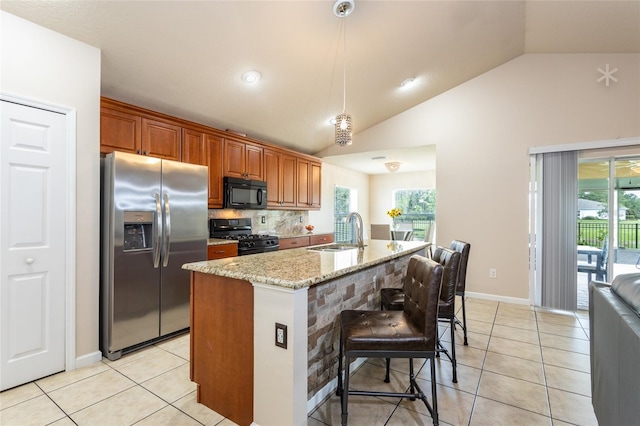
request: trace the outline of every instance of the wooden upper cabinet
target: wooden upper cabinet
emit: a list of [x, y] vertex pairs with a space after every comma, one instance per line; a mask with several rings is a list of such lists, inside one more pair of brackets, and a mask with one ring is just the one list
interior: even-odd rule
[[202, 165], [207, 165], [207, 150], [205, 138], [205, 134], [202, 132], [190, 129], [184, 128], [182, 130], [182, 161], [188, 163]]
[[181, 161], [181, 127], [173, 124], [161, 121], [149, 119], [142, 117], [142, 154], [159, 158]]
[[181, 161], [196, 164], [208, 166], [208, 208], [221, 208], [223, 204], [222, 165], [222, 138], [213, 134], [194, 129], [182, 128], [182, 140], [183, 146], [182, 150], [183, 160]]
[[264, 157], [265, 179], [267, 183], [267, 199], [269, 207], [277, 208], [296, 207], [296, 156], [292, 155], [276, 150], [264, 148]]
[[306, 159], [298, 158], [297, 161], [297, 207], [307, 209], [319, 209], [321, 206], [321, 163], [312, 161]]
[[209, 170], [209, 198], [208, 200], [209, 208], [222, 208], [223, 204], [223, 140], [221, 137], [210, 134], [205, 134], [205, 139], [207, 151], [207, 163]]
[[308, 208], [310, 199], [309, 196], [309, 184], [310, 164], [309, 160], [299, 158], [297, 161], [297, 206], [303, 208]]
[[108, 108], [102, 107], [100, 117], [100, 153], [107, 154], [116, 151], [120, 151], [138, 154], [141, 152], [141, 117], [138, 115]]
[[224, 156], [223, 175], [226, 176], [257, 180], [264, 180], [264, 166], [263, 153], [264, 149], [260, 146], [234, 140], [224, 139]]
[[317, 209], [321, 208], [321, 170], [322, 166], [321, 163], [314, 162], [310, 162], [309, 193], [309, 202], [310, 208]]

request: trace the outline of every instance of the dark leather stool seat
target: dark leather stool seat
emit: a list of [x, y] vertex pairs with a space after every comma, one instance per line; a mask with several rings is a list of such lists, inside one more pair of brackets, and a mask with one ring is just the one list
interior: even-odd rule
[[[340, 338], [337, 379], [338, 383], [337, 394], [341, 397], [342, 425], [347, 425], [349, 395], [359, 395], [385, 397], [396, 397], [422, 400], [431, 414], [434, 426], [438, 424], [435, 359], [436, 354], [438, 305], [443, 275], [443, 266], [425, 257], [414, 255], [410, 259], [404, 279], [404, 306], [402, 311], [371, 311], [345, 310], [340, 313]], [[361, 391], [349, 389], [350, 369], [351, 362], [358, 357], [381, 358], [409, 358], [409, 388], [407, 392]], [[432, 406], [415, 380], [412, 358], [425, 358], [429, 360], [431, 370]]]
[[400, 288], [382, 288], [381, 291], [381, 309], [391, 311], [402, 311], [404, 304], [404, 291]]

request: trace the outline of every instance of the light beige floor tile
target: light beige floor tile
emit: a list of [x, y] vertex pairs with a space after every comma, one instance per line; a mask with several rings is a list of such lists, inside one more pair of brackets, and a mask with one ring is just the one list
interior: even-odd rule
[[[439, 418], [442, 422], [457, 425], [468, 424], [471, 415], [471, 411], [475, 397], [474, 395], [465, 392], [459, 391], [447, 386], [437, 385], [437, 399]], [[429, 416], [428, 410], [421, 400], [411, 401], [403, 398], [399, 406], [411, 410], [416, 411], [424, 415]], [[431, 383], [417, 378], [417, 382], [426, 396], [431, 405], [432, 401]]]
[[307, 420], [307, 426], [326, 426], [325, 423], [321, 422], [321, 421], [314, 418], [310, 416]]
[[[391, 370], [394, 370], [407, 375], [409, 374], [409, 366], [408, 359], [391, 359], [390, 366]], [[374, 365], [379, 367], [386, 368], [386, 362], [384, 358], [369, 358], [366, 362]], [[413, 359], [414, 370], [414, 374], [417, 374], [423, 366], [426, 359], [420, 358]], [[353, 372], [353, 375], [357, 374], [357, 372]], [[380, 377], [383, 379], [384, 375]]]
[[117, 372], [109, 368], [108, 370], [76, 382], [64, 387], [48, 393], [51, 398], [57, 404], [68, 414], [74, 413], [80, 410], [114, 395], [134, 386], [135, 383]]
[[7, 408], [0, 411], [0, 420], [2, 425], [13, 426], [45, 425], [66, 417], [65, 413], [57, 406], [44, 394]]
[[74, 370], [62, 372], [36, 381], [36, 384], [46, 392], [50, 392], [78, 381], [111, 369], [104, 362], [97, 362], [87, 366]]
[[[485, 334], [477, 333], [469, 330], [467, 334], [468, 341], [468, 345], [479, 349], [486, 350], [489, 342], [490, 334]], [[464, 344], [464, 332], [460, 327], [456, 327], [455, 332], [455, 336], [456, 344]], [[447, 342], [451, 342], [451, 335], [449, 329], [440, 337], [440, 341]]]
[[493, 323], [495, 319], [495, 314], [487, 311], [481, 310], [468, 310], [467, 313], [467, 323], [471, 322], [480, 321], [489, 323]]
[[[378, 391], [393, 392], [404, 392], [409, 386], [409, 375], [407, 373], [393, 369], [390, 370], [390, 383], [384, 383], [385, 371], [385, 367], [370, 363], [365, 363], [350, 377], [349, 386], [350, 389]], [[404, 367], [406, 365], [408, 370], [408, 360], [398, 359], [391, 359], [391, 366], [398, 364]], [[415, 370], [416, 374], [419, 371]]]
[[[444, 386], [448, 386], [459, 390], [474, 394], [477, 390], [480, 378], [481, 370], [479, 369], [459, 364], [457, 366], [457, 375], [458, 382], [453, 384], [452, 379], [453, 375], [452, 368], [452, 364], [446, 359], [441, 359], [435, 363], [436, 367], [436, 382]], [[430, 381], [430, 369], [428, 364], [419, 372], [421, 373], [417, 376], [423, 380]]]
[[590, 373], [590, 356], [574, 352], [570, 352], [552, 348], [542, 347], [543, 363], [560, 367], [581, 371], [586, 373]]
[[497, 315], [495, 322], [497, 324], [511, 327], [520, 328], [527, 330], [537, 331], [538, 330], [537, 326], [537, 322], [534, 320], [524, 319], [513, 317], [500, 316], [499, 318]]
[[544, 376], [542, 363], [494, 352], [488, 352], [484, 366], [484, 371], [488, 371], [523, 380], [544, 385]]
[[167, 403], [140, 386], [135, 386], [111, 397], [101, 401], [69, 416], [80, 426], [88, 425], [86, 426], [100, 425], [104, 426], [113, 425], [131, 425], [143, 419], [165, 407]]
[[491, 336], [493, 337], [497, 337], [519, 341], [532, 344], [539, 344], [538, 332], [536, 331], [496, 324], [493, 328]]
[[490, 335], [492, 331], [493, 326], [493, 322], [487, 322], [475, 320], [470, 320], [468, 317], [467, 322], [467, 331], [480, 334]]
[[533, 426], [537, 425], [542, 426], [551, 426], [551, 418], [525, 410], [481, 397], [478, 397], [475, 402], [471, 419], [469, 426], [503, 426], [522, 425]]
[[466, 296], [466, 300], [469, 305], [476, 305], [476, 304], [480, 305], [491, 306], [497, 309], [499, 302], [491, 300], [472, 297]]
[[189, 361], [190, 357], [190, 335], [187, 333], [169, 340], [158, 343], [155, 345], [159, 348], [165, 350], [183, 358]]
[[23, 402], [44, 394], [41, 389], [33, 383], [29, 383], [24, 385], [20, 386], [4, 391], [0, 393], [0, 409], [4, 409], [17, 404]]
[[528, 311], [535, 310], [535, 307], [528, 304], [510, 303], [504, 302], [500, 302], [498, 308], [499, 309], [517, 309], [524, 310]]
[[585, 354], [589, 356], [590, 350], [590, 344], [588, 340], [579, 339], [544, 333], [540, 333], [540, 341], [542, 346]]
[[555, 419], [552, 419], [552, 422], [553, 426], [575, 426], [569, 423], [563, 422], [559, 420]]
[[[376, 397], [364, 396], [352, 396], [348, 397], [348, 424], [351, 426], [361, 426], [384, 425], [389, 418], [396, 407], [399, 400], [395, 399], [394, 403], [390, 403]], [[341, 424], [341, 403], [339, 397], [334, 394], [312, 413], [312, 417], [328, 425], [337, 425]]]
[[[466, 306], [467, 315], [471, 312], [482, 312], [491, 314], [495, 315], [497, 311], [497, 305], [483, 304], [469, 302], [469, 299], [467, 299]], [[457, 313], [458, 315], [462, 316], [462, 305], [456, 301]]]
[[478, 395], [490, 399], [540, 414], [544, 416], [550, 416], [546, 390], [545, 386], [518, 379], [484, 371], [481, 376]]
[[[433, 424], [433, 421], [431, 416], [409, 409], [400, 406], [395, 410], [385, 426], [404, 426], [408, 425], [423, 426], [429, 426]], [[439, 424], [443, 424], [442, 420]]]
[[123, 365], [113, 365], [111, 366], [123, 374], [138, 383], [145, 381], [164, 373], [188, 362], [184, 359], [171, 353], [155, 348], [158, 352], [152, 355], [129, 362]]
[[141, 385], [156, 395], [168, 402], [171, 403], [183, 397], [196, 390], [197, 385], [190, 380], [190, 367], [188, 363], [141, 383]]
[[184, 412], [204, 425], [218, 425], [225, 417], [204, 405], [197, 402], [196, 399], [196, 392], [193, 392], [173, 403], [172, 405]]
[[536, 320], [536, 314], [534, 310], [530, 310], [510, 308], [506, 308], [500, 307], [497, 312], [496, 317], [506, 317], [523, 319], [530, 320]]
[[550, 365], [545, 365], [544, 371], [545, 371], [546, 382], [548, 387], [575, 393], [590, 397], [591, 395], [591, 387], [590, 374], [583, 372]]
[[181, 411], [172, 406], [168, 406], [145, 418], [136, 424], [136, 426], [158, 426], [162, 425], [199, 426], [201, 424]]
[[542, 361], [541, 357], [540, 346], [532, 344], [509, 339], [506, 339], [498, 337], [492, 337], [487, 350], [489, 351], [521, 358], [537, 362], [541, 362]]
[[65, 417], [61, 419], [49, 424], [49, 426], [76, 426], [74, 422], [68, 417]]
[[480, 369], [482, 368], [486, 354], [486, 351], [475, 348], [471, 346], [457, 345], [456, 346], [456, 359], [458, 365], [464, 365]]
[[125, 365], [132, 362], [152, 356], [160, 353], [164, 351], [157, 347], [152, 345], [152, 346], [145, 347], [124, 355], [120, 358], [114, 361], [111, 361], [105, 357], [102, 357], [102, 362], [116, 369]]
[[580, 327], [573, 327], [567, 326], [551, 323], [539, 322], [538, 325], [539, 331], [542, 333], [553, 334], [562, 336], [567, 337], [583, 339], [584, 340], [589, 340], [584, 330]]
[[578, 319], [574, 314], [570, 313], [559, 313], [555, 312], [553, 313], [541, 312], [537, 312], [537, 318], [539, 322], [542, 322], [555, 324], [573, 327], [582, 327]]
[[567, 422], [573, 424], [588, 426], [592, 425], [597, 426], [598, 423], [593, 410], [590, 397], [585, 396], [563, 391], [557, 389], [549, 388], [549, 398], [551, 406], [551, 414], [552, 418]]
[[224, 418], [221, 422], [217, 423], [215, 423], [215, 426], [239, 426], [234, 422], [228, 419], [229, 418]]

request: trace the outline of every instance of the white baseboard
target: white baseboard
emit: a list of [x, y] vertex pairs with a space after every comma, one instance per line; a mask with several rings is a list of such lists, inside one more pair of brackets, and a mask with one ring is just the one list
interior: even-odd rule
[[500, 296], [488, 294], [465, 291], [465, 297], [475, 298], [494, 301], [509, 303], [527, 305], [532, 305], [529, 299], [508, 297], [506, 296]]
[[90, 365], [94, 363], [99, 362], [102, 358], [102, 353], [99, 351], [95, 351], [97, 352], [90, 353], [76, 358], [76, 363], [75, 368], [79, 368]]
[[[337, 377], [336, 377], [328, 383], [310, 399], [307, 403], [307, 414], [309, 414], [324, 402], [331, 394], [335, 393], [337, 386]], [[351, 373], [355, 372], [360, 366], [366, 362], [368, 358], [358, 358], [352, 364]]]

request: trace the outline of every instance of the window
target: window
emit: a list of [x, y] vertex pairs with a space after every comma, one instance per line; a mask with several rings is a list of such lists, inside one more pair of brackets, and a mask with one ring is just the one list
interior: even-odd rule
[[334, 195], [334, 240], [337, 242], [353, 241], [354, 231], [354, 224], [348, 224], [344, 222], [349, 212], [357, 210], [357, 189], [339, 186], [336, 185]]
[[413, 230], [413, 239], [418, 240], [424, 240], [428, 227], [435, 222], [436, 196], [435, 190], [431, 189], [397, 189], [393, 191], [393, 207], [402, 209], [402, 215], [394, 219], [394, 223], [403, 223], [410, 222]]

